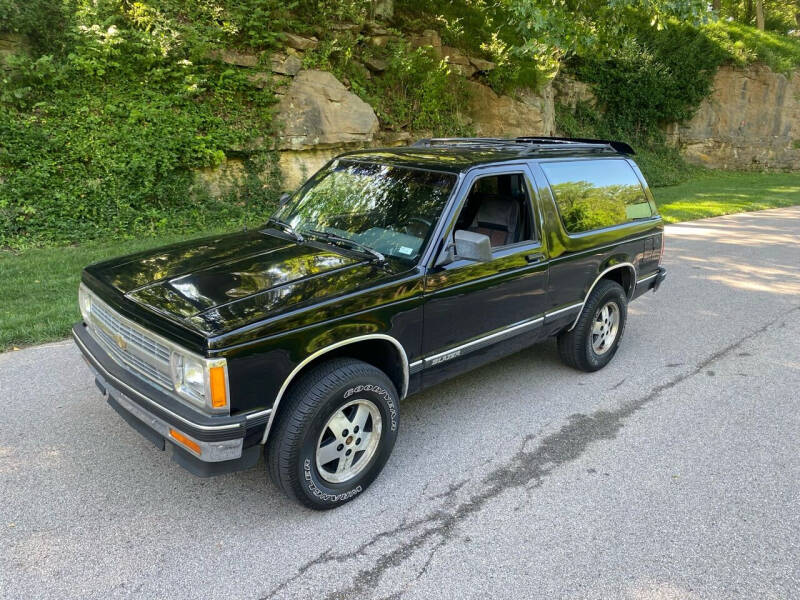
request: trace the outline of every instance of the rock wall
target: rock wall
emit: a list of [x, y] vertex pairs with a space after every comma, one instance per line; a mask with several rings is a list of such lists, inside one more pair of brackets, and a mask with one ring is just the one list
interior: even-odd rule
[[[302, 69], [304, 53], [320, 44], [316, 38], [286, 33], [284, 51], [265, 55], [229, 50], [213, 51], [211, 58], [248, 71], [248, 77], [259, 87], [277, 87], [278, 101], [276, 118], [281, 132], [276, 140], [257, 140], [249, 148], [231, 148], [231, 155], [220, 167], [196, 172], [196, 186], [216, 196], [230, 195], [245, 180], [243, 154], [273, 149], [280, 152], [279, 164], [286, 189], [295, 189], [331, 158], [349, 149], [405, 145], [427, 133], [382, 131], [375, 111], [329, 72]], [[742, 68], [723, 66], [717, 71], [711, 95], [705, 99], [690, 122], [665, 126], [669, 142], [677, 146], [689, 161], [711, 168], [728, 169], [800, 169], [800, 70], [789, 76], [779, 74], [760, 64]], [[469, 97], [462, 114], [478, 136], [497, 137], [556, 134], [555, 107], [558, 103], [574, 109], [578, 102], [596, 102], [589, 85], [561, 73], [540, 91], [519, 90], [513, 95], [499, 95], [482, 82], [496, 64], [444, 45], [436, 30], [428, 30], [407, 37], [411, 47], [427, 46], [455, 72], [466, 78]], [[0, 73], [10, 55], [28, 52], [30, 42], [22, 35], [0, 32]], [[362, 28], [370, 43], [379, 48], [397, 35], [372, 21]], [[387, 64], [376, 57], [361, 66], [369, 76], [380, 76]], [[394, 10], [392, 0], [376, 2], [376, 16], [384, 18]]]
[[555, 129], [553, 91], [550, 84], [538, 94], [528, 90], [523, 90], [515, 97], [498, 95], [486, 85], [473, 81], [468, 81], [469, 100], [465, 111], [476, 134], [483, 137], [511, 137], [537, 135], [552, 135]]
[[800, 73], [796, 72], [789, 77], [773, 72], [765, 66], [753, 65], [746, 68], [722, 66], [715, 77], [713, 92], [701, 105], [693, 118], [688, 123], [671, 125], [666, 129], [672, 143], [677, 145], [688, 160], [706, 167], [724, 169], [800, 169]]
[[[277, 117], [281, 133], [275, 142], [260, 141], [263, 148], [273, 142], [280, 153], [279, 163], [285, 189], [295, 189], [333, 157], [347, 150], [373, 147], [405, 145], [427, 133], [394, 132], [382, 131], [374, 110], [328, 72], [301, 69], [303, 52], [316, 47], [318, 40], [289, 34], [286, 51], [267, 58], [228, 51], [219, 52], [214, 56], [224, 62], [251, 70], [252, 81], [279, 81]], [[691, 121], [665, 127], [669, 142], [679, 147], [689, 161], [711, 168], [728, 169], [800, 169], [800, 72], [789, 77], [773, 72], [765, 66], [754, 65], [746, 68], [722, 67], [717, 73], [712, 93], [701, 105]], [[562, 73], [540, 91], [519, 90], [513, 95], [499, 95], [482, 82], [482, 75], [496, 67], [492, 62], [467, 55], [457, 49], [443, 45], [437, 31], [427, 30], [408, 39], [412, 47], [428, 46], [457, 73], [465, 77], [469, 95], [463, 115], [479, 137], [512, 137], [524, 135], [556, 135], [555, 106], [560, 104], [574, 109], [579, 102], [596, 103], [590, 86]], [[242, 162], [234, 157], [217, 169], [198, 172], [197, 183], [214, 195], [230, 193], [243, 176]], [[367, 30], [374, 45], [379, 46], [392, 34], [372, 24]], [[379, 58], [362, 66], [375, 77], [387, 67]]]

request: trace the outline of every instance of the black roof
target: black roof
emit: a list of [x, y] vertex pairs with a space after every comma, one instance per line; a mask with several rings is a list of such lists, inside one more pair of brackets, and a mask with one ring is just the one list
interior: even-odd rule
[[475, 166], [524, 158], [577, 157], [608, 155], [631, 155], [635, 153], [627, 143], [615, 141], [578, 138], [535, 137], [520, 137], [512, 139], [496, 138], [426, 138], [406, 147], [383, 148], [350, 152], [342, 156], [352, 160], [360, 160], [374, 162], [385, 162], [419, 168], [432, 169], [457, 173]]

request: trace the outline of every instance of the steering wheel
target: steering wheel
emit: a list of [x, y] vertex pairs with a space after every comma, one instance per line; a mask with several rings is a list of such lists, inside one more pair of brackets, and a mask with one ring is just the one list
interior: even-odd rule
[[[432, 227], [432, 223], [430, 220], [419, 217], [410, 217], [409, 222], [405, 227], [405, 233], [419, 238], [424, 238], [428, 230]], [[413, 225], [413, 223], [417, 223], [421, 225]], [[419, 229], [424, 226], [424, 229]]]

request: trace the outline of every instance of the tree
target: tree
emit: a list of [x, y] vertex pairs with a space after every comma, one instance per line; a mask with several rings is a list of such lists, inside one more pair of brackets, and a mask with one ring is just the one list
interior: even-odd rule
[[764, 5], [763, 0], [756, 0], [756, 14], [757, 28], [763, 32], [765, 28]]
[[644, 18], [654, 27], [663, 28], [672, 18], [687, 23], [697, 23], [703, 19], [708, 10], [706, 0], [500, 0], [508, 9], [520, 37], [528, 43], [544, 44], [556, 49], [559, 56], [564, 57], [583, 52], [589, 53], [616, 40], [622, 40], [621, 34], [631, 23], [638, 23]]

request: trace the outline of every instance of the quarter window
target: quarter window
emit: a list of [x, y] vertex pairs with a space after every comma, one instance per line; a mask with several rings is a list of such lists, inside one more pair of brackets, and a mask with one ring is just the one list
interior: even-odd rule
[[637, 176], [627, 161], [619, 159], [543, 162], [541, 166], [549, 182], [565, 227], [569, 233], [579, 233], [603, 228], [652, 217], [652, 210]]

